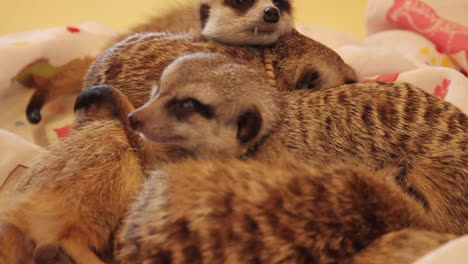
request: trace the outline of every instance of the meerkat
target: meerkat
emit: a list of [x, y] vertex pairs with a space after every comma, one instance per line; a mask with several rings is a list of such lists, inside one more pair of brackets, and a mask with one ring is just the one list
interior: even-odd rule
[[[22, 217], [20, 222], [14, 217], [8, 218], [11, 222], [15, 224], [6, 237], [1, 233], [0, 240], [9, 242], [14, 241], [25, 243], [21, 248], [18, 244], [6, 243], [0, 243], [0, 254], [12, 258], [12, 245], [15, 250], [24, 249], [23, 256], [28, 254], [31, 249], [31, 240], [36, 243], [33, 257], [41, 263], [47, 263], [51, 260], [68, 259], [69, 254], [76, 263], [82, 263], [83, 259], [79, 257], [75, 260], [73, 251], [69, 252], [66, 245], [62, 244], [60, 239], [52, 241], [29, 235], [32, 229], [45, 227], [37, 220], [45, 214], [36, 215], [39, 209], [36, 205], [32, 211], [28, 210], [32, 203], [49, 205], [48, 201], [54, 201], [49, 206], [67, 216], [72, 206], [53, 206], [61, 201], [76, 201], [78, 197], [86, 197], [89, 203], [79, 205], [81, 218], [87, 215], [90, 219], [99, 219], [110, 222], [116, 219], [121, 219], [122, 211], [120, 207], [116, 210], [114, 202], [106, 206], [102, 203], [105, 197], [122, 197], [129, 197], [131, 192], [122, 195], [118, 188], [114, 188], [108, 183], [127, 179], [125, 186], [129, 189], [140, 189], [141, 182], [136, 180], [132, 183], [130, 179], [135, 179], [135, 175], [144, 175], [144, 167], [149, 168], [148, 163], [156, 163], [153, 169], [160, 167], [164, 164], [175, 160], [163, 146], [157, 145], [151, 149], [138, 149], [140, 144], [132, 144], [124, 126], [128, 121], [119, 122], [112, 117], [122, 118], [126, 115], [117, 111], [127, 112], [131, 107], [119, 90], [108, 86], [102, 85], [83, 91], [77, 101], [76, 109], [78, 117], [78, 123], [77, 128], [68, 141], [64, 141], [61, 146], [50, 152], [38, 163], [32, 168], [24, 186], [36, 186], [34, 190], [41, 189], [43, 194], [48, 194], [55, 197], [46, 199], [29, 191], [28, 199], [22, 201], [27, 206], [19, 207], [20, 202], [15, 202], [14, 208], [23, 210], [12, 210], [13, 213], [26, 212], [28, 217]], [[98, 242], [108, 246], [111, 240], [107, 232], [115, 226], [109, 226], [97, 228], [80, 218], [73, 218], [76, 222], [75, 227], [85, 231], [91, 229], [102, 239]], [[79, 251], [80, 256], [93, 256], [94, 252], [103, 254], [104, 249], [91, 247], [84, 243], [83, 252]], [[68, 179], [68, 183], [62, 185], [58, 183], [58, 179]], [[28, 226], [28, 219], [34, 219], [35, 227]], [[59, 230], [70, 223], [59, 225], [52, 225]], [[69, 182], [76, 177], [79, 187]], [[74, 235], [78, 243], [82, 243], [80, 235]], [[66, 196], [56, 195], [54, 190], [67, 194]], [[118, 148], [122, 145], [131, 151], [123, 151]], [[153, 155], [152, 160], [143, 157], [145, 152], [148, 156]], [[98, 192], [102, 200], [94, 201]], [[103, 215], [100, 210], [103, 210], [109, 214]], [[414, 200], [407, 198], [414, 204], [418, 205]], [[89, 248], [93, 249], [91, 253], [85, 251]], [[92, 133], [97, 133], [100, 137], [95, 137]], [[25, 237], [15, 237], [19, 233]], [[97, 191], [91, 194], [87, 192], [93, 190]], [[92, 154], [100, 156], [94, 159]], [[5, 263], [17, 263], [12, 260]], [[74, 192], [79, 192], [73, 199]], [[131, 165], [136, 161], [138, 166]], [[89, 173], [91, 177], [83, 177]], [[106, 210], [97, 207], [104, 206]], [[104, 155], [108, 159], [101, 159]], [[123, 206], [130, 201], [126, 200]], [[112, 119], [107, 121], [102, 119]]]
[[226, 44], [245, 45], [255, 45], [266, 46], [274, 44], [280, 37], [293, 31], [292, 5], [290, 0], [203, 0], [200, 9], [201, 33], [205, 38], [212, 39]]
[[[468, 232], [468, 167], [468, 116], [448, 102], [433, 96], [407, 83], [380, 83], [374, 82], [345, 85], [316, 92], [303, 90], [284, 92], [277, 91], [260, 75], [256, 78], [252, 68], [216, 54], [199, 53], [180, 57], [165, 69], [150, 101], [129, 115], [129, 122], [132, 128], [153, 142], [180, 147], [194, 153], [200, 153], [205, 156], [222, 155], [269, 160], [279, 153], [287, 151], [296, 157], [316, 167], [335, 161], [344, 161], [375, 170], [383, 167], [397, 159], [402, 159], [401, 172], [394, 179], [408, 195], [419, 202], [431, 218], [437, 231], [461, 234]], [[204, 73], [197, 70], [203, 65]]]
[[[71, 261], [70, 263], [86, 264], [101, 263], [112, 255], [112, 248], [110, 244], [124, 214], [138, 193], [146, 177], [141, 161], [147, 159], [134, 150], [139, 146], [136, 138], [129, 138], [123, 123], [115, 119], [85, 118], [84, 110], [78, 110], [82, 117], [75, 126], [71, 136], [54, 145], [30, 168], [20, 184], [16, 194], [9, 199], [1, 201], [0, 209], [0, 263], [10, 264], [29, 263], [68, 263], [59, 261]], [[176, 155], [156, 145], [148, 145], [152, 154], [150, 163], [154, 165], [165, 163], [175, 160]], [[112, 107], [119, 107], [119, 112], [129, 106], [122, 104], [111, 104]], [[103, 94], [100, 98], [115, 101], [119, 98], [109, 98]], [[88, 95], [93, 92], [90, 88]], [[95, 98], [100, 94], [94, 93]], [[99, 150], [94, 148], [99, 145]]]
[[[116, 239], [116, 263], [347, 263], [356, 255], [355, 263], [378, 257], [381, 250], [376, 248], [384, 244], [394, 248], [393, 241], [408, 242], [408, 249], [398, 248], [393, 254], [404, 258], [403, 252], [413, 259], [426, 253], [454, 237], [450, 235], [418, 231], [410, 228], [426, 228], [430, 226], [421, 207], [385, 176], [375, 175], [364, 169], [342, 165], [332, 166], [318, 170], [305, 163], [286, 157], [282, 157], [269, 163], [255, 161], [223, 160], [186, 160], [155, 172], [145, 185], [137, 200], [132, 206]], [[419, 237], [428, 238], [424, 243], [410, 245]], [[408, 238], [391, 237], [392, 232], [401, 232]], [[393, 173], [394, 168], [386, 168], [376, 174]], [[387, 257], [391, 258], [393, 252], [387, 251]], [[366, 249], [365, 254], [357, 254]]]
[[[84, 88], [103, 83], [89, 78], [90, 74], [82, 81], [87, 70], [91, 65], [90, 73], [111, 76], [132, 71], [137, 75], [145, 76], [150, 81], [155, 81], [165, 66], [177, 57], [186, 53], [204, 51], [217, 52], [247, 60], [268, 75], [273, 83], [278, 82], [278, 89], [320, 89], [357, 81], [357, 74], [338, 54], [324, 45], [302, 35], [293, 29], [290, 1], [282, 0], [239, 0], [221, 1], [205, 0], [200, 6], [198, 2], [157, 17], [142, 25], [136, 27], [131, 31], [142, 33], [142, 35], [129, 36], [125, 34], [116, 38], [119, 42], [109, 48], [93, 64], [94, 58], [86, 58], [68, 66], [45, 86], [35, 91], [26, 109], [26, 117], [33, 125], [41, 121], [41, 107], [49, 101], [63, 94], [78, 92]], [[151, 86], [146, 81], [138, 84], [125, 94], [129, 96], [135, 92], [147, 95]], [[199, 11], [199, 18], [193, 24], [195, 10]], [[272, 45], [271, 49], [255, 46], [261, 44]], [[144, 34], [155, 31], [166, 31], [171, 33]], [[183, 14], [182, 23], [178, 24], [178, 13]], [[109, 68], [109, 74], [100, 72], [101, 68]], [[226, 23], [219, 18], [226, 15], [225, 19], [233, 23]], [[143, 102], [135, 102], [130, 98], [136, 107]], [[120, 88], [116, 83], [112, 85], [119, 89], [127, 89], [126, 87]], [[233, 47], [223, 43], [239, 44]]]

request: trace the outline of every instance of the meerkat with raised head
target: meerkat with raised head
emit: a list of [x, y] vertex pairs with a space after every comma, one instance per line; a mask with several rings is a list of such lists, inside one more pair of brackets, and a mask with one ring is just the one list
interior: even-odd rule
[[203, 0], [200, 9], [200, 17], [202, 30], [201, 34], [206, 38], [215, 40], [226, 44], [267, 46], [275, 44], [280, 37], [293, 31], [293, 22], [291, 1], [287, 0]]
[[[416, 200], [425, 208], [437, 231], [461, 234], [468, 232], [468, 201], [467, 196], [468, 182], [468, 117], [456, 107], [409, 84], [403, 83], [362, 83], [346, 85], [317, 92], [305, 91], [280, 92], [270, 86], [259, 74], [256, 79], [253, 70], [246, 65], [235, 63], [227, 57], [214, 54], [199, 53], [180, 57], [166, 68], [151, 100], [130, 115], [130, 125], [146, 138], [158, 143], [181, 147], [195, 153], [201, 153], [206, 156], [224, 154], [228, 156], [245, 157], [267, 160], [282, 152], [286, 151], [316, 167], [335, 161], [344, 161], [375, 170], [401, 159], [401, 173], [394, 179], [409, 196]], [[198, 71], [200, 65], [204, 65], [204, 72]], [[216, 70], [229, 67], [228, 71]]]
[[[407, 259], [414, 260], [456, 236], [429, 232], [423, 232], [410, 228], [426, 228], [430, 227], [419, 204], [404, 194], [400, 188], [381, 174], [393, 173], [393, 168], [387, 168], [373, 175], [367, 170], [343, 165], [331, 166], [317, 171], [306, 164], [285, 156], [268, 163], [255, 161], [223, 160], [189, 160], [168, 166], [154, 173], [153, 177], [147, 181], [137, 200], [132, 206], [116, 239], [116, 263], [360, 263], [366, 260], [377, 259], [381, 251], [385, 252], [388, 261], [394, 256], [401, 260]], [[393, 241], [409, 244], [408, 248], [398, 248], [394, 251], [384, 250], [388, 247], [395, 249]], [[416, 238], [427, 239], [424, 243], [410, 244], [406, 240], [415, 242]], [[398, 231], [407, 238], [390, 235]], [[357, 261], [348, 262], [355, 256]], [[366, 254], [357, 254], [364, 250]], [[408, 261], [398, 263], [412, 263]]]
[[[193, 52], [217, 52], [246, 60], [269, 76], [272, 82], [278, 82], [278, 89], [316, 89], [333, 87], [338, 85], [357, 81], [357, 75], [353, 69], [343, 61], [337, 53], [320, 43], [306, 37], [293, 30], [290, 1], [282, 0], [275, 1], [253, 0], [212, 1], [208, 0], [201, 5], [192, 3], [189, 7], [180, 8], [161, 17], [156, 17], [148, 23], [134, 28], [132, 32], [148, 33], [158, 31], [181, 32], [194, 31], [198, 33], [177, 35], [166, 33], [155, 33], [129, 36], [125, 34], [116, 39], [121, 40], [107, 50], [93, 63], [93, 58], [86, 58], [68, 66], [47, 85], [37, 90], [33, 95], [26, 109], [26, 116], [31, 123], [38, 123], [41, 119], [41, 109], [44, 104], [62, 94], [77, 92], [84, 88], [104, 83], [88, 76], [106, 75], [106, 79], [116, 79], [113, 84], [116, 88], [125, 90], [130, 80], [122, 81], [118, 76], [131, 74], [141, 79], [130, 91], [123, 91], [137, 108], [142, 101], [133, 101], [134, 93], [147, 96], [152, 85], [166, 65], [180, 55]], [[182, 28], [172, 25], [178, 12], [184, 13], [184, 20], [193, 20], [194, 13], [193, 9], [200, 10], [201, 21], [194, 23], [183, 23]], [[272, 53], [269, 48], [252, 47], [263, 43], [271, 45]], [[204, 29], [203, 34], [192, 28], [194, 24]], [[230, 46], [217, 41], [228, 43], [237, 41], [240, 46]], [[82, 79], [89, 67], [91, 68], [83, 84]], [[207, 38], [215, 41], [205, 41], [200, 38], [199, 33]], [[226, 22], [219, 18], [226, 14]], [[230, 27], [237, 25], [236, 30]], [[274, 22], [278, 14], [278, 22]], [[184, 30], [184, 25], [190, 28]], [[109, 72], [100, 72], [105, 69]]]

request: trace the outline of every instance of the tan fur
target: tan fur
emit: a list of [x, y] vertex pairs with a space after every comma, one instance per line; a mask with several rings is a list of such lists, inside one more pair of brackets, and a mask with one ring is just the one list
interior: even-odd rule
[[388, 233], [375, 241], [363, 250], [353, 257], [351, 261], [345, 264], [383, 264], [388, 263], [409, 264], [413, 263], [431, 251], [436, 249], [450, 240], [454, 239], [455, 235], [437, 233], [423, 230], [407, 229], [402, 229], [404, 230]]
[[[202, 20], [203, 28], [201, 34], [205, 37], [223, 43], [237, 45], [261, 45], [265, 46], [275, 44], [279, 37], [293, 31], [293, 21], [292, 14], [286, 10], [282, 11], [275, 4], [273, 0], [254, 0], [252, 6], [247, 8], [247, 10], [241, 11], [231, 6], [224, 0], [203, 0], [203, 3], [209, 10], [206, 21]], [[272, 24], [266, 23], [263, 18], [265, 8], [272, 8], [278, 11], [279, 17], [279, 22]], [[271, 27], [271, 32], [267, 33], [262, 32], [258, 29], [266, 26]]]
[[[347, 85], [317, 92], [306, 91], [276, 92], [265, 82], [254, 81], [249, 70], [244, 66], [233, 64], [224, 57], [224, 62], [236, 75], [239, 80], [233, 81], [229, 71], [216, 71], [223, 66], [211, 61], [220, 59], [216, 55], [194, 56], [181, 57], [170, 65], [161, 80], [161, 95], [156, 97], [135, 113], [147, 118], [141, 120], [145, 137], [160, 143], [176, 145], [193, 152], [214, 153], [218, 155], [248, 155], [258, 159], [267, 160], [287, 150], [298, 158], [314, 166], [319, 166], [338, 160], [359, 165], [375, 170], [401, 160], [402, 172], [394, 178], [406, 192], [425, 207], [437, 231], [463, 234], [468, 231], [468, 202], [466, 198], [468, 179], [468, 117], [453, 105], [439, 98], [432, 96], [409, 84], [375, 83], [364, 83]], [[243, 110], [250, 107], [258, 109], [261, 115], [261, 128], [250, 142], [241, 142], [237, 136], [243, 128], [238, 122]], [[188, 114], [182, 119], [170, 111], [184, 111], [167, 107], [167, 102], [179, 98], [192, 98], [213, 109], [214, 117], [207, 118], [196, 112]], [[207, 73], [197, 73], [198, 65], [203, 65]], [[187, 83], [172, 81], [181, 79], [190, 73]], [[169, 136], [178, 136], [174, 140]], [[155, 119], [148, 118], [154, 115]]]
[[[42, 161], [35, 166], [41, 170], [33, 169], [27, 179], [39, 178], [44, 180], [49, 178], [52, 183], [57, 175], [53, 172], [58, 171], [64, 177], [83, 177], [89, 173], [110, 178], [103, 178], [102, 186], [88, 181], [89, 186], [80, 188], [70, 184], [57, 187], [57, 190], [63, 187], [62, 192], [71, 192], [67, 199], [73, 201], [74, 187], [78, 195], [90, 197], [90, 203], [82, 208], [92, 208], [88, 211], [90, 218], [96, 217], [97, 205], [102, 206], [110, 211], [106, 218], [111, 222], [115, 223], [114, 219], [120, 219], [124, 210], [120, 207], [114, 207], [110, 204], [102, 205], [92, 203], [93, 198], [84, 191], [90, 186], [100, 188], [101, 195], [113, 196], [108, 200], [113, 201], [116, 192], [114, 188], [103, 189], [111, 178], [126, 179], [127, 175], [117, 172], [122, 172], [122, 168], [135, 161], [141, 168], [132, 173], [142, 174], [143, 168], [149, 167], [157, 158], [149, 158], [141, 163], [139, 159], [151, 153], [166, 157], [166, 150], [155, 150], [151, 147], [144, 146], [141, 152], [133, 152], [132, 146], [128, 141], [128, 135], [117, 122], [102, 122], [99, 130], [95, 128], [96, 123], [86, 121], [72, 137], [77, 141], [67, 141], [57, 148], [57, 154], [47, 154]], [[163, 69], [176, 58], [185, 52], [214, 51], [244, 61], [258, 69], [263, 70], [262, 51], [253, 49], [232, 48], [209, 42], [202, 43], [185, 36], [178, 36], [167, 34], [144, 34], [130, 37], [114, 46], [96, 61], [89, 73], [86, 85], [91, 86], [104, 83], [112, 84], [127, 96], [136, 107], [141, 106], [148, 98], [149, 92], [159, 78]], [[284, 72], [277, 77], [281, 88], [285, 90], [295, 88], [300, 75], [304, 71], [292, 62], [288, 63], [288, 59], [305, 57], [311, 59], [316, 57], [317, 52], [323, 51], [323, 47], [298, 34], [286, 36], [277, 43], [278, 69]], [[331, 78], [329, 83], [330, 87], [346, 82], [352, 70], [345, 65], [336, 53], [331, 52], [328, 57], [318, 58], [319, 71], [324, 66], [330, 68], [332, 73], [335, 68], [346, 70], [338, 73], [338, 78]], [[79, 239], [86, 237], [81, 234], [75, 234], [77, 239], [72, 241], [64, 239], [62, 245], [71, 253], [84, 248], [89, 250], [90, 244], [83, 243]], [[109, 230], [113, 229], [116, 225], [109, 225], [95, 233], [98, 239], [91, 241], [101, 245], [109, 242]], [[437, 183], [441, 185], [437, 190], [449, 192], [462, 189], [463, 185], [456, 186], [459, 182], [448, 177], [446, 182], [455, 184]], [[99, 153], [106, 150], [115, 159], [105, 160], [93, 160], [88, 157], [93, 153]], [[49, 201], [47, 195], [42, 197], [27, 198], [26, 209], [34, 201], [40, 202]], [[84, 165], [67, 166], [67, 170], [57, 170], [57, 161], [60, 157], [58, 164], [70, 163], [75, 164], [81, 163]], [[50, 205], [53, 209], [58, 208], [69, 210], [69, 204], [54, 202]], [[301, 50], [296, 47], [305, 47], [309, 50], [311, 45], [316, 48], [309, 54], [301, 54]], [[278, 150], [273, 147], [261, 153], [272, 153]], [[85, 222], [80, 223], [84, 229], [93, 227]], [[89, 148], [87, 158], [79, 153]], [[440, 205], [447, 206], [452, 200], [448, 199]], [[332, 64], [328, 66], [327, 60], [334, 61], [341, 65]], [[121, 144], [115, 144], [116, 137], [118, 142], [123, 144], [125, 151], [121, 151]], [[452, 230], [460, 230], [455, 225], [448, 225]], [[45, 190], [49, 190], [46, 184], [38, 184]], [[289, 74], [294, 74], [293, 82], [289, 81]], [[291, 148], [304, 146], [302, 142], [298, 146], [286, 145]], [[328, 160], [337, 158], [331, 152]], [[134, 181], [135, 185], [130, 187], [135, 190], [138, 181]], [[286, 116], [291, 123], [294, 119], [290, 116]], [[436, 200], [441, 196], [436, 196], [428, 198]], [[103, 247], [93, 249], [103, 252]], [[455, 128], [460, 124], [454, 119]], [[32, 197], [37, 193], [33, 192], [27, 196]], [[129, 204], [131, 198], [122, 203]], [[428, 166], [438, 166], [428, 162]], [[13, 252], [8, 247], [5, 252]], [[95, 137], [98, 132], [102, 137]], [[74, 162], [76, 156], [81, 157]], [[304, 40], [311, 44], [305, 45]], [[287, 48], [290, 44], [294, 49]], [[171, 158], [161, 158], [165, 161]], [[448, 197], [452, 194], [442, 194]], [[36, 214], [38, 209], [31, 212]], [[77, 248], [76, 242], [81, 243]], [[299, 103], [296, 107], [303, 107]], [[54, 195], [54, 199], [61, 196]], [[54, 241], [60, 244], [61, 240]], [[460, 176], [466, 177], [466, 173]]]
[[[27, 234], [39, 249], [42, 245], [58, 244], [78, 263], [102, 263], [92, 251], [102, 253], [109, 249], [109, 242], [112, 234], [117, 228], [124, 213], [138, 192], [145, 178], [138, 157], [128, 142], [122, 126], [116, 121], [89, 121], [87, 125], [76, 128], [70, 137], [52, 147], [28, 172], [20, 186], [18, 194], [3, 202], [0, 218], [2, 226], [13, 225], [19, 232], [2, 234], [3, 241], [19, 240], [20, 232]], [[9, 259], [9, 255], [21, 246], [16, 243], [1, 243], [0, 253]], [[6, 263], [10, 264], [21, 263], [17, 260]], [[166, 160], [161, 152], [160, 161]], [[21, 257], [30, 256], [27, 251]], [[94, 148], [99, 145], [99, 150]]]
[[401, 160], [402, 173], [394, 179], [409, 195], [420, 202], [426, 209], [437, 231], [461, 234], [468, 233], [468, 202], [466, 194], [468, 189], [468, 117], [456, 107], [413, 86], [405, 83], [359, 83], [335, 88], [315, 93], [304, 91], [296, 91], [285, 94], [278, 129], [259, 147], [254, 156], [261, 159], [274, 156], [286, 148], [298, 158], [317, 166], [339, 160], [350, 162], [372, 169], [379, 168], [396, 160]]
[[[259, 72], [243, 64], [237, 63], [224, 56], [206, 53], [195, 53], [178, 58], [165, 69], [159, 82], [153, 93], [153, 98], [143, 106], [131, 114], [132, 120], [143, 124], [138, 130], [145, 137], [158, 143], [173, 143], [175, 137], [178, 145], [203, 156], [215, 154], [228, 155], [235, 155], [245, 152], [253, 145], [248, 142], [256, 142], [272, 130], [278, 117], [279, 102], [276, 97], [276, 88], [269, 85]], [[239, 116], [248, 113], [258, 112], [262, 113], [263, 121], [260, 130], [255, 137], [245, 144], [237, 140]], [[212, 114], [216, 117], [211, 120], [199, 113], [190, 113], [196, 109], [183, 110], [182, 101], [195, 97], [200, 104], [209, 106], [208, 114]], [[200, 85], [205, 86], [218, 86], [222, 89], [200, 89]], [[199, 67], [203, 65], [204, 70], [194, 75], [194, 69]], [[210, 108], [216, 111], [210, 113]], [[220, 100], [220, 98], [227, 98], [227, 100]], [[184, 137], [187, 133], [190, 137]], [[183, 119], [182, 123], [177, 121]], [[203, 130], [198, 126], [203, 126]]]
[[[419, 205], [402, 192], [398, 186], [381, 175], [375, 175], [365, 170], [342, 165], [330, 166], [319, 171], [307, 165], [284, 156], [270, 164], [255, 161], [221, 160], [188, 160], [154, 173], [153, 178], [148, 181], [125, 221], [117, 239], [117, 263], [342, 263], [384, 234], [409, 227], [424, 228], [429, 226]], [[433, 244], [420, 248], [428, 251], [434, 248]]]
[[[251, 48], [226, 46], [213, 42], [198, 41], [194, 39], [190, 40], [187, 35], [175, 35], [159, 33], [135, 34], [108, 49], [90, 68], [85, 81], [84, 87], [90, 87], [97, 84], [109, 84], [122, 91], [129, 99], [135, 107], [139, 107], [149, 99], [150, 91], [159, 79], [165, 67], [181, 55], [196, 52], [213, 52], [222, 54], [235, 60], [252, 66], [264, 73], [263, 54], [262, 50]], [[292, 60], [301, 58], [315, 63], [313, 69], [319, 72], [327, 72], [336, 71], [336, 75], [325, 75], [326, 80], [321, 81], [322, 88], [333, 87], [344, 83], [349, 79], [355, 80], [354, 71], [345, 64], [337, 54], [325, 47], [297, 33], [293, 33], [282, 38], [278, 41], [277, 46], [280, 51], [279, 55], [291, 56]], [[277, 87], [282, 90], [288, 90], [297, 89], [296, 85], [290, 85], [284, 79], [291, 78], [285, 74], [290, 74], [297, 78], [302, 74], [297, 71], [298, 66], [287, 62], [290, 58], [278, 56], [277, 68], [281, 69], [278, 76], [278, 83], [287, 83], [287, 85]], [[286, 52], [287, 47], [305, 47], [304, 53], [300, 55], [294, 52]], [[323, 51], [327, 55], [323, 57], [314, 55]], [[312, 65], [308, 64], [300, 69], [305, 71]]]
[[[134, 173], [139, 171], [143, 174], [143, 168], [158, 168], [163, 164], [175, 159], [167, 154], [168, 152], [162, 148], [146, 144], [137, 152], [132, 152], [132, 156], [122, 155], [118, 149], [118, 145], [108, 139], [118, 137], [125, 143], [130, 137], [123, 131], [132, 132], [122, 128], [114, 122], [108, 121], [93, 122], [86, 119], [80, 119], [88, 121], [78, 125], [79, 129], [72, 135], [73, 141], [64, 142], [62, 146], [57, 148], [57, 154], [49, 154], [39, 163], [35, 167], [26, 179], [30, 180], [35, 178], [42, 179], [47, 179], [46, 175], [50, 174], [54, 175], [58, 171], [63, 174], [62, 177], [72, 178], [81, 175], [85, 175], [88, 173], [84, 169], [88, 171], [93, 175], [100, 174], [104, 176], [110, 174], [109, 178], [115, 177], [115, 175], [120, 175], [120, 178], [127, 178], [126, 172], [119, 174], [115, 171], [127, 165], [129, 161], [139, 159], [143, 162], [139, 162], [140, 170], [133, 166]], [[84, 156], [90, 155], [89, 153], [101, 152], [102, 150], [109, 151], [115, 159], [111, 162], [108, 160], [93, 160], [88, 156], [83, 163]], [[424, 212], [420, 205], [408, 196], [405, 199], [409, 201], [410, 205], [403, 203], [395, 203], [392, 205], [396, 211], [400, 206], [407, 206], [414, 207], [415, 212]], [[57, 159], [60, 157], [58, 164], [62, 164], [66, 161], [72, 161], [76, 159], [76, 155], [81, 158], [69, 165], [67, 170], [63, 170], [57, 169]], [[108, 105], [124, 105], [129, 102], [119, 102], [119, 100], [125, 100], [125, 97], [111, 96], [111, 100], [118, 100], [114, 103], [105, 103]], [[109, 189], [100, 189], [101, 195], [107, 194], [106, 190], [111, 191], [112, 196], [116, 195], [115, 189], [109, 187]], [[379, 176], [376, 181], [388, 179], [396, 172]], [[110, 115], [123, 117], [125, 115], [114, 113], [114, 111], [121, 110], [121, 108], [111, 108]], [[93, 113], [82, 109], [77, 113], [80, 115], [94, 114]], [[120, 209], [113, 212], [115, 218], [121, 217], [121, 211]], [[70, 185], [62, 186], [64, 192], [71, 192]], [[437, 226], [434, 227], [432, 222], [427, 228], [432, 230], [441, 228]], [[418, 219], [412, 219], [410, 225], [418, 225]], [[92, 198], [84, 192], [85, 187], [78, 189], [82, 191], [84, 196]], [[97, 186], [94, 181], [89, 181], [90, 186]], [[109, 183], [107, 176], [103, 179], [103, 183]], [[101, 237], [106, 237], [105, 235], [108, 229], [100, 230], [105, 234]], [[395, 182], [387, 181], [391, 186], [395, 186]], [[89, 210], [90, 215], [98, 211]], [[8, 248], [2, 252], [11, 252]], [[306, 162], [313, 164], [313, 159]], [[106, 206], [107, 209], [112, 210], [112, 207]], [[284, 148], [277, 152], [284, 152]], [[52, 183], [55, 176], [51, 176]], [[48, 204], [49, 200], [45, 200], [45, 204]], [[108, 237], [102, 241], [109, 241]], [[84, 92], [89, 92], [93, 89], [89, 89]], [[43, 184], [43, 185], [45, 189], [48, 185]], [[95, 128], [99, 123], [99, 129]], [[130, 143], [126, 143], [128, 147], [130, 147]], [[89, 167], [91, 161], [95, 161]], [[397, 188], [400, 194], [402, 190]], [[39, 202], [39, 198], [33, 201]], [[99, 118], [106, 118], [104, 115]], [[94, 137], [99, 134], [101, 137]], [[189, 184], [196, 184], [194, 181]], [[96, 105], [91, 105], [91, 107], [96, 107]], [[94, 109], [99, 109], [99, 105]], [[65, 208], [69, 211], [69, 206]], [[436, 193], [432, 191], [431, 195]], [[90, 208], [96, 208], [90, 205]], [[110, 90], [116, 91], [114, 88]], [[89, 151], [85, 151], [88, 147]], [[299, 143], [298, 147], [302, 146]], [[137, 148], [141, 145], [136, 145]], [[42, 247], [39, 244], [39, 249]], [[447, 187], [454, 188], [449, 186], [444, 186]], [[27, 183], [22, 185], [28, 185]], [[155, 157], [150, 156], [155, 155]], [[431, 219], [426, 220], [431, 221]]]

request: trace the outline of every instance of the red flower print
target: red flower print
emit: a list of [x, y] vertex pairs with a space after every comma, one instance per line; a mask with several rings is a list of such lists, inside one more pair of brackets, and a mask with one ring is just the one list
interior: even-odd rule
[[80, 31], [80, 29], [75, 27], [68, 26], [66, 29], [71, 33], [79, 33]]
[[445, 99], [446, 96], [448, 92], [448, 87], [450, 86], [451, 82], [452, 81], [448, 79], [444, 79], [441, 85], [437, 85], [435, 89], [434, 96], [441, 97], [439, 98]]
[[55, 133], [56, 133], [58, 138], [61, 140], [69, 136], [71, 131], [71, 125], [68, 125], [61, 128], [59, 128], [53, 129]]

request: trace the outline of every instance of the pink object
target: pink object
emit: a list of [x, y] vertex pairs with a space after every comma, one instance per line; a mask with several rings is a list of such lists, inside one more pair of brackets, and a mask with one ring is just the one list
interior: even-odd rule
[[398, 73], [391, 73], [389, 74], [383, 74], [379, 76], [375, 79], [364, 79], [360, 82], [369, 82], [373, 81], [386, 82], [393, 82], [397, 80], [400, 74]]
[[393, 82], [397, 80], [399, 76], [399, 73], [392, 73], [390, 74], [383, 74], [376, 78], [376, 81], [387, 82]]
[[441, 97], [439, 98], [445, 99], [446, 96], [448, 92], [448, 89], [451, 83], [451, 80], [447, 79], [444, 79], [441, 85], [437, 85], [435, 89], [434, 96]]
[[433, 42], [436, 46], [439, 52], [450, 54], [455, 54], [463, 50], [468, 60], [468, 28], [464, 26], [443, 18], [438, 15], [430, 6], [419, 0], [395, 0], [394, 4], [387, 13], [387, 20], [403, 27], [404, 28], [412, 30], [424, 36]]
[[80, 29], [75, 27], [68, 26], [67, 29], [70, 33], [79, 33], [80, 31]]
[[58, 138], [61, 140], [69, 136], [71, 131], [71, 125], [68, 125], [61, 128], [59, 128], [53, 129], [55, 133], [56, 133]]

